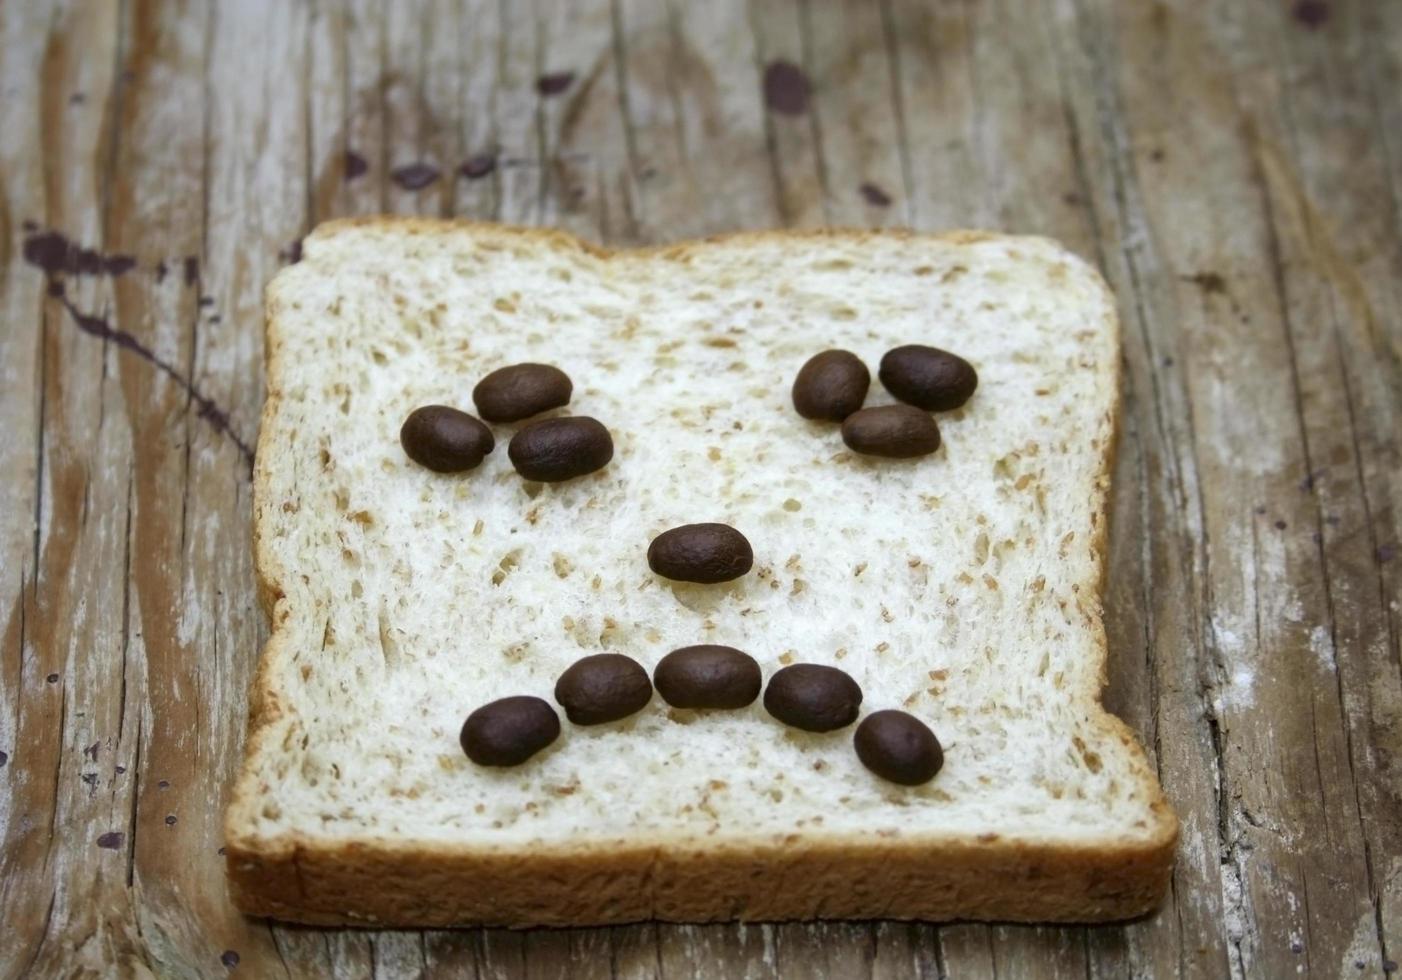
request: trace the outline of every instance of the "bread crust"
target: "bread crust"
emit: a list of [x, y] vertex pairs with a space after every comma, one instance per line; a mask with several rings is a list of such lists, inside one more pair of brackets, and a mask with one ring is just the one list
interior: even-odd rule
[[[1156, 908], [1171, 880], [1179, 824], [1130, 728], [1100, 706], [1108, 650], [1100, 616], [1092, 624], [1100, 662], [1093, 688], [1079, 694], [1096, 726], [1123, 744], [1135, 767], [1138, 794], [1146, 801], [1149, 821], [1137, 838], [1093, 844], [969, 834], [847, 835], [804, 832], [747, 839], [684, 838], [533, 846], [527, 849], [395, 839], [325, 840], [289, 833], [268, 838], [252, 829], [262, 793], [252, 760], [271, 750], [272, 724], [285, 712], [271, 669], [288, 647], [288, 600], [280, 583], [290, 580], [262, 536], [268, 522], [270, 463], [264, 442], [283, 394], [277, 386], [282, 343], [278, 280], [268, 287], [265, 356], [269, 382], [254, 473], [254, 544], [259, 596], [273, 627], [253, 681], [244, 765], [226, 814], [226, 869], [234, 903], [247, 914], [320, 925], [403, 926], [489, 925], [514, 927], [604, 925], [652, 919], [681, 922], [888, 918], [930, 920], [1097, 922], [1135, 918]], [[615, 253], [560, 231], [413, 217], [361, 217], [319, 225], [312, 238], [331, 237], [346, 228], [372, 226], [408, 235], [458, 233], [531, 241], [600, 257], [640, 254], [685, 263], [698, 248], [766, 240], [917, 238], [961, 244], [1008, 237], [974, 230], [925, 235], [907, 231], [828, 230], [745, 232]], [[1108, 532], [1108, 487], [1118, 441], [1120, 364], [1114, 359], [1115, 406], [1099, 420], [1100, 458], [1094, 481], [1092, 552], [1098, 570], [1094, 594], [1103, 596]], [[1110, 301], [1105, 325], [1119, 347], [1119, 324]]]

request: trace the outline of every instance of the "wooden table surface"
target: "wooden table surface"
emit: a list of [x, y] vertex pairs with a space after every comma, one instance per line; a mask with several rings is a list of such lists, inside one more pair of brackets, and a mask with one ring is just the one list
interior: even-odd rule
[[[1402, 960], [1402, 674], [1399, 667], [1402, 480], [1402, 4], [1391, 0], [830, 2], [375, 0], [0, 0], [0, 692], [0, 972], [5, 975], [630, 977], [1379, 976]], [[380, 211], [456, 215], [563, 227], [610, 244], [665, 241], [743, 227], [832, 225], [994, 228], [1054, 235], [1102, 267], [1121, 301], [1126, 365], [1107, 604], [1112, 651], [1107, 703], [1141, 733], [1184, 824], [1172, 892], [1157, 916], [1121, 927], [1035, 928], [910, 924], [654, 925], [558, 932], [353, 932], [284, 928], [241, 918], [226, 901], [220, 847], [221, 808], [239, 760], [248, 683], [266, 626], [253, 598], [249, 472], [262, 395], [261, 289], [315, 223], [332, 216]]]

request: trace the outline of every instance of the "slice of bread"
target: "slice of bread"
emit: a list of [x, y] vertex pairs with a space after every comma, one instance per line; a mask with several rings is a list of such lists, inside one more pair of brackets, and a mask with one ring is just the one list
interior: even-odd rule
[[[1118, 327], [1111, 297], [1093, 269], [1049, 240], [985, 234], [751, 233], [649, 250], [608, 252], [555, 232], [385, 217], [323, 225], [268, 289], [268, 395], [256, 457], [256, 561], [273, 631], [256, 676], [246, 761], [227, 815], [227, 867], [236, 901], [247, 912], [312, 923], [574, 925], [632, 921], [873, 917], [1096, 921], [1136, 916], [1154, 907], [1168, 884], [1178, 824], [1131, 732], [1099, 706], [1106, 656], [1100, 596], [1106, 534], [1105, 502], [1117, 417]], [[748, 650], [769, 676], [791, 661], [839, 665], [863, 687], [862, 713], [900, 707], [927, 722], [945, 746], [945, 768], [925, 786], [885, 783], [857, 761], [851, 727], [821, 736], [784, 727], [757, 703], [737, 711], [672, 710], [659, 698], [624, 722], [565, 729], [552, 747], [514, 769], [482, 769], [465, 758], [457, 734], [470, 710], [507, 694], [550, 696], [559, 673], [583, 655], [616, 650], [651, 668], [671, 649], [704, 642]], [[408, 461], [397, 434], [410, 410], [432, 402], [472, 410], [471, 390], [488, 371], [525, 360], [561, 366], [575, 382], [568, 414], [594, 416], [610, 428], [617, 452], [604, 470], [562, 484], [527, 483], [512, 470], [504, 445], [517, 426], [496, 426], [497, 448], [475, 471], [445, 476]], [[804, 360], [827, 347], [851, 349], [874, 371], [884, 351], [909, 342], [944, 347], [975, 364], [980, 387], [964, 408], [938, 416], [944, 446], [914, 461], [855, 456], [834, 424], [806, 421], [793, 410], [789, 387]], [[668, 583], [648, 570], [647, 543], [667, 527], [714, 520], [738, 527], [754, 546], [754, 571], [723, 586]], [[874, 379], [867, 406], [893, 400]]]

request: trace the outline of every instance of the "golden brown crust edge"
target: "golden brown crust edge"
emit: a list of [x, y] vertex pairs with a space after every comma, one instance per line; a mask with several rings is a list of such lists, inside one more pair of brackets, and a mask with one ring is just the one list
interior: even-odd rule
[[[285, 574], [259, 540], [268, 479], [261, 450], [281, 393], [271, 386], [263, 409], [255, 477], [254, 545], [260, 598], [274, 628], [254, 677], [244, 764], [226, 815], [226, 870], [235, 904], [247, 914], [321, 925], [447, 926], [451, 925], [564, 926], [614, 924], [651, 919], [679, 922], [889, 918], [893, 919], [1078, 922], [1114, 921], [1141, 916], [1159, 905], [1171, 878], [1179, 824], [1129, 727], [1100, 706], [1108, 650], [1103, 625], [1097, 623], [1100, 662], [1096, 689], [1084, 693], [1096, 722], [1124, 745], [1138, 768], [1140, 788], [1154, 821], [1144, 838], [1115, 845], [1084, 846], [1002, 839], [998, 835], [810, 840], [799, 836], [727, 846], [568, 848], [507, 854], [410, 842], [337, 842], [257, 837], [240, 830], [240, 821], [258, 802], [252, 763], [282, 711], [270, 668], [288, 638], [280, 626], [288, 617], [279, 583]], [[560, 231], [408, 217], [342, 219], [317, 227], [315, 237], [333, 235], [342, 227], [387, 226], [413, 234], [460, 230], [542, 239], [604, 258], [646, 252], [683, 262], [696, 246], [767, 238], [912, 237], [964, 244], [1006, 236], [974, 231], [924, 235], [912, 232], [839, 230], [743, 232], [640, 250], [612, 252]], [[1108, 534], [1108, 487], [1119, 436], [1120, 364], [1113, 365], [1115, 406], [1101, 422], [1102, 452], [1095, 482], [1097, 521], [1090, 545], [1098, 571], [1095, 595], [1103, 598]], [[266, 324], [267, 377], [274, 380], [281, 345], [274, 288], [269, 286]], [[1113, 298], [1100, 275], [1087, 265], [1108, 300], [1108, 329], [1120, 336]]]
[[602, 925], [656, 919], [679, 922], [889, 918], [894, 919], [1095, 922], [1137, 917], [1155, 908], [1172, 871], [1172, 847], [1040, 847], [989, 835], [989, 839], [933, 848], [893, 839], [866, 839], [844, 844], [787, 838], [764, 845], [710, 849], [615, 848], [601, 853], [446, 854], [435, 850], [354, 844], [296, 847], [271, 855], [230, 847], [227, 866], [236, 904], [250, 914], [322, 925], [401, 926], [499, 925], [512, 927]]

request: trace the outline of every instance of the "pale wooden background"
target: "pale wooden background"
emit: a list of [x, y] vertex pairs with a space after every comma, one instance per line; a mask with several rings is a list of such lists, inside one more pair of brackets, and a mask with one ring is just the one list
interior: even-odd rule
[[[415, 2], [0, 0], [0, 625], [0, 835], [0, 971], [6, 975], [639, 977], [1206, 976], [1380, 975], [1402, 956], [1402, 706], [1398, 539], [1402, 508], [1402, 4], [1393, 0], [833, 2], [422, 0]], [[1142, 733], [1184, 823], [1174, 889], [1159, 915], [1125, 927], [1055, 929], [877, 924], [619, 928], [570, 932], [333, 932], [279, 928], [239, 917], [225, 900], [219, 812], [239, 756], [246, 688], [266, 626], [255, 606], [249, 543], [249, 459], [262, 395], [260, 290], [303, 234], [324, 217], [378, 211], [450, 214], [559, 225], [612, 244], [661, 241], [740, 227], [834, 224], [988, 227], [1053, 234], [1106, 270], [1125, 321], [1125, 421], [1117, 470], [1108, 605], [1113, 650], [1108, 702]], [[51, 271], [65, 298], [50, 297], [34, 236], [50, 229], [135, 267], [119, 275]], [[800, 66], [812, 85], [806, 106], [764, 96], [764, 69], [778, 60]], [[465, 160], [497, 153], [497, 169], [474, 179], [456, 173]]]

